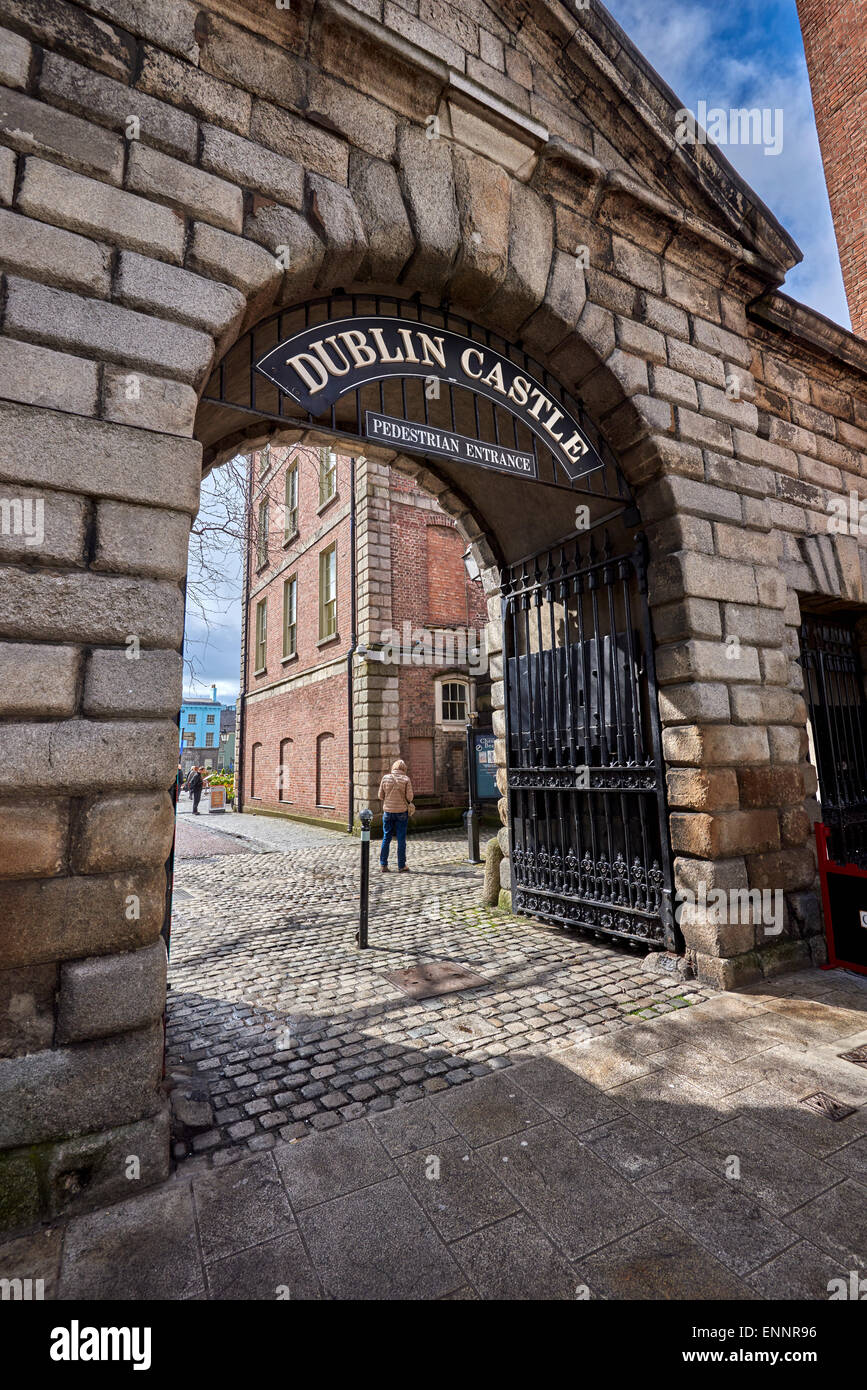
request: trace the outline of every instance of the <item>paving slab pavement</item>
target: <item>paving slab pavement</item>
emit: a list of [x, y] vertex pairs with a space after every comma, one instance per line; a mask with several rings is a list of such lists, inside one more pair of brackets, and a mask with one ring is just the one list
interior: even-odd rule
[[[406, 1300], [471, 1299], [828, 1300], [830, 1281], [867, 1273], [867, 1070], [839, 1060], [867, 1024], [867, 982], [846, 973], [809, 971], [743, 994], [715, 996], [676, 1016], [631, 1023], [610, 1034], [533, 1057], [516, 1054], [508, 1071], [485, 1076], [254, 1154], [236, 1146], [220, 1168], [181, 1164], [169, 1182], [131, 1199], [8, 1243], [0, 1251], [0, 1277], [45, 1277], [47, 1297], [77, 1298]], [[839, 1122], [806, 1111], [799, 1103], [819, 1075], [830, 1085], [845, 1081], [854, 1112]], [[677, 1050], [718, 1062], [728, 1075], [726, 1087], [689, 1083], [675, 1065]], [[776, 1039], [772, 1018], [798, 1015], [816, 1026], [799, 1050]], [[803, 1062], [803, 1085], [795, 1084], [794, 1057]]]

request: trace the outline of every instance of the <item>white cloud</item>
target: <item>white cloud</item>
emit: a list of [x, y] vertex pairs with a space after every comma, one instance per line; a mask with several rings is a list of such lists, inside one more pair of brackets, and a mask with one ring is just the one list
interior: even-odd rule
[[659, 0], [649, 3], [645, 0], [622, 0], [614, 4], [609, 0], [608, 8], [632, 41], [659, 72], [666, 82], [678, 93], [688, 88], [700, 66], [700, 57], [711, 45], [714, 30], [718, 22], [715, 12], [716, 6], [698, 6], [689, 0], [675, 0], [662, 4]]
[[722, 152], [800, 246], [805, 261], [788, 276], [784, 289], [848, 328], [849, 324], [805, 61], [793, 27], [795, 0], [669, 0], [607, 0], [615, 18], [689, 109], [695, 111], [701, 99], [711, 108], [766, 107], [783, 112], [783, 151], [772, 157], [756, 146], [721, 145]]

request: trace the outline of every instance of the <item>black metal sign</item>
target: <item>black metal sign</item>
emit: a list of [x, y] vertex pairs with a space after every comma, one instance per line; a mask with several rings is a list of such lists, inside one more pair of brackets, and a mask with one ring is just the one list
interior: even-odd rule
[[371, 441], [386, 443], [400, 450], [455, 459], [478, 466], [515, 475], [536, 478], [538, 470], [534, 454], [488, 443], [432, 426], [413, 423], [367, 410], [366, 415], [366, 435]]
[[344, 395], [366, 384], [394, 377], [412, 377], [438, 380], [485, 397], [512, 414], [545, 443], [572, 481], [605, 466], [575, 418], [520, 366], [485, 344], [453, 331], [384, 315], [340, 319], [306, 328], [275, 346], [256, 363], [256, 369], [316, 418]]

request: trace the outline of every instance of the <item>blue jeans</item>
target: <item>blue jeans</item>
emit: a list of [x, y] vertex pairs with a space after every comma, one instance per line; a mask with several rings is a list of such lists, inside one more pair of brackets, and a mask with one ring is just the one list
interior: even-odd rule
[[397, 857], [399, 870], [406, 866], [406, 841], [409, 816], [407, 812], [399, 813], [383, 812], [383, 837], [380, 854], [380, 863], [383, 867], [388, 865], [389, 850], [393, 837], [397, 842]]

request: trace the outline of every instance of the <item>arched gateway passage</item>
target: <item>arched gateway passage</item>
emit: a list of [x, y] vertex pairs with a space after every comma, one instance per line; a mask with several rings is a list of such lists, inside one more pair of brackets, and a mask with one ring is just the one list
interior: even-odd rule
[[265, 426], [283, 438], [321, 433], [389, 461], [409, 453], [449, 487], [476, 525], [468, 532], [492, 573], [489, 591], [500, 588], [502, 632], [501, 807], [509, 828], [514, 909], [562, 925], [582, 928], [654, 948], [678, 945], [671, 907], [671, 875], [652, 640], [646, 593], [646, 560], [637, 507], [616, 459], [575, 396], [523, 348], [445, 307], [384, 295], [339, 292], [281, 310], [239, 338], [213, 373], [202, 395], [198, 430], [207, 454], [222, 456]]
[[[811, 828], [814, 786], [797, 654], [803, 604], [864, 605], [867, 569], [856, 534], [828, 534], [828, 502], [860, 495], [867, 430], [864, 344], [778, 292], [799, 250], [713, 146], [675, 140], [679, 103], [603, 9], [540, 1], [484, 7], [448, 36], [456, 8], [431, 6], [425, 21], [401, 7], [306, 0], [287, 8], [241, 0], [182, 6], [100, 4], [6, 7], [15, 42], [2, 144], [4, 374], [0, 466], [10, 523], [0, 538], [5, 709], [0, 880], [0, 1020], [0, 1227], [128, 1192], [124, 1156], [142, 1156], [142, 1182], [165, 1176], [169, 1153], [163, 1065], [165, 859], [171, 845], [187, 540], [203, 470], [272, 438], [342, 439], [381, 466], [412, 472], [475, 547], [487, 596], [501, 816], [511, 817], [511, 884], [518, 909], [655, 944], [671, 939], [656, 696], [638, 517], [605, 435], [638, 493], [645, 525], [675, 872], [693, 907], [682, 917], [688, 957], [700, 979], [727, 989], [825, 958]], [[326, 394], [323, 372], [395, 368], [315, 407], [254, 370], [258, 361], [295, 334], [307, 392]], [[715, 922], [699, 905], [703, 888], [784, 895], [783, 918]], [[22, 529], [45, 502], [43, 545]], [[357, 336], [315, 349], [348, 317]], [[422, 441], [385, 432], [405, 425], [439, 433]], [[464, 341], [454, 363], [446, 333]]]

